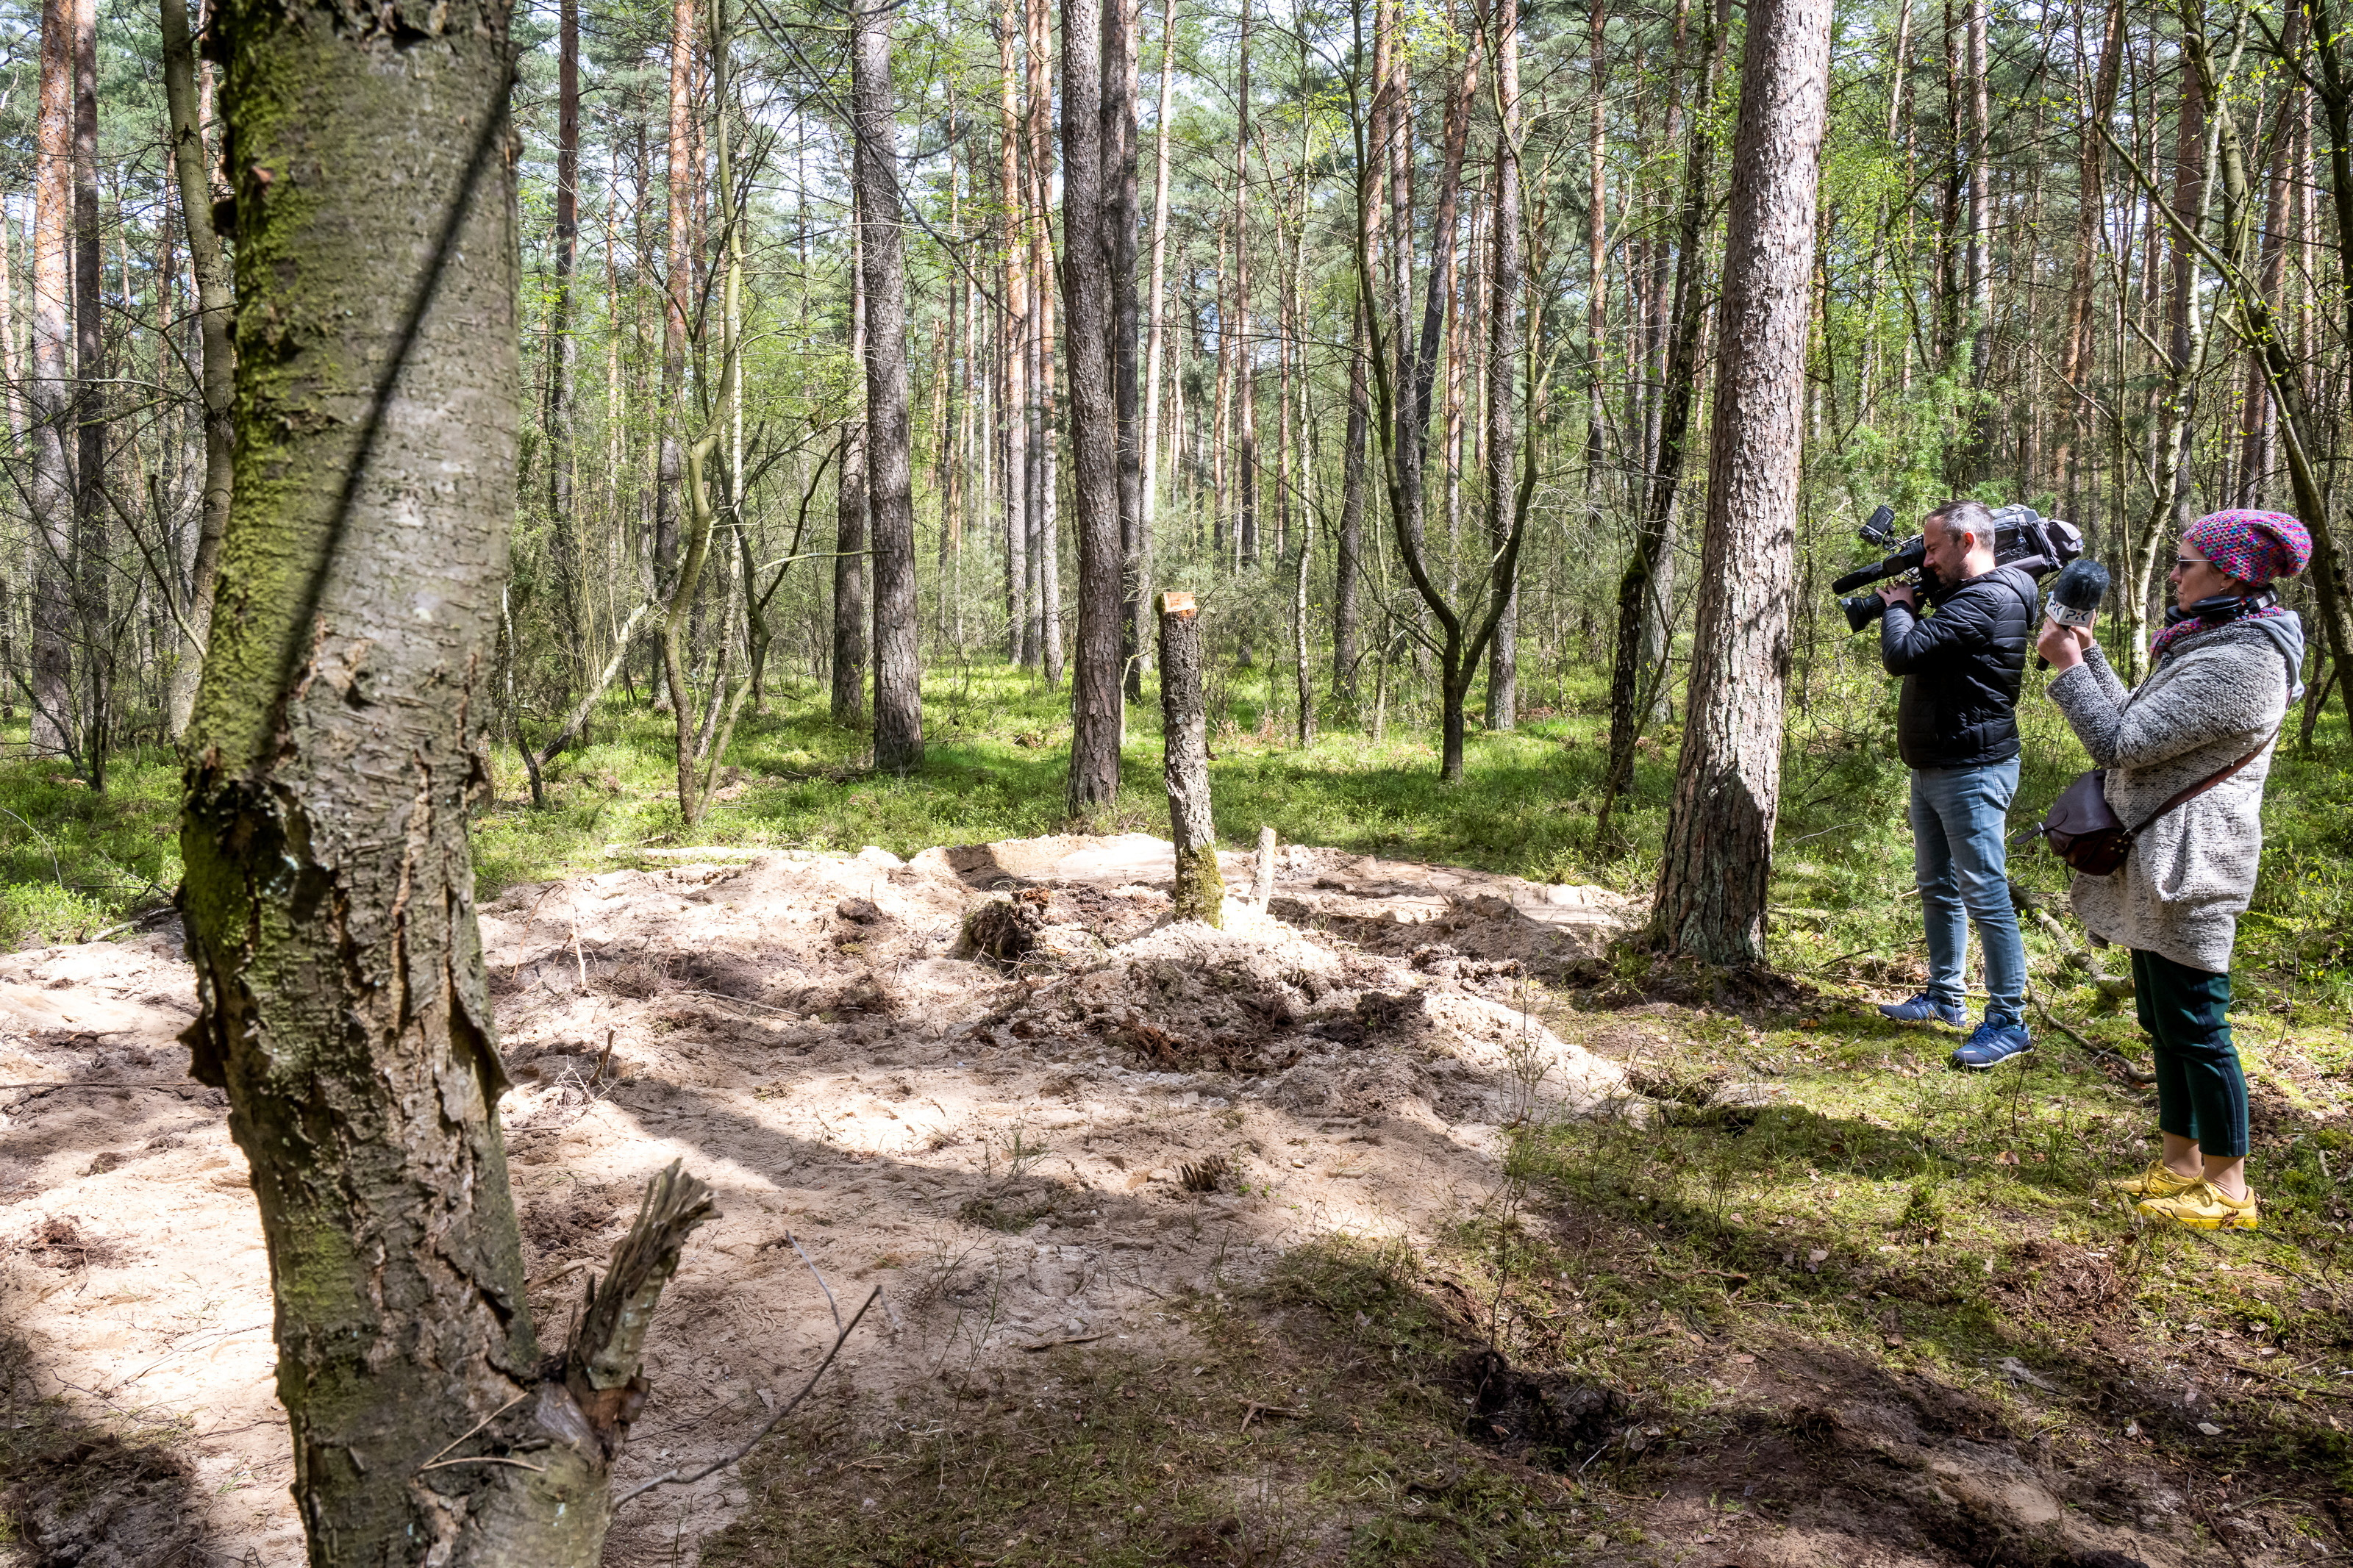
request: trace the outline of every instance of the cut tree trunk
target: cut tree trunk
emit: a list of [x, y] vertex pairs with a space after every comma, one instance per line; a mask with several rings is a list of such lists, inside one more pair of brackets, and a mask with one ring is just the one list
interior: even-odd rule
[[1761, 963], [1779, 782], [1784, 690], [1789, 664], [1796, 515], [1802, 452], [1803, 374], [1817, 232], [1817, 183], [1828, 96], [1831, 0], [1757, 0], [1749, 8], [1733, 171], [1704, 562], [1685, 728], [1651, 928], [1668, 950], [1724, 966]]
[[528, 1307], [496, 1103], [503, 1089], [473, 903], [467, 805], [482, 786], [492, 648], [515, 500], [519, 379], [509, 6], [501, 0], [406, 15], [402, 30], [353, 28], [329, 5], [232, 1], [219, 16], [229, 168], [237, 171], [238, 470], [221, 567], [220, 609], [189, 735], [183, 900], [202, 1013], [189, 1031], [195, 1077], [228, 1091], [231, 1131], [250, 1163], [276, 1293], [277, 1389], [290, 1421], [294, 1494], [314, 1564], [595, 1564], [610, 1515], [610, 1470], [646, 1391], [639, 1361], [647, 1322], [688, 1231], [710, 1212], [701, 1184], [666, 1180], [565, 1352], [543, 1363]]
[[1198, 920], [1217, 928], [1222, 925], [1223, 882], [1219, 862], [1208, 768], [1201, 635], [1191, 594], [1168, 593], [1159, 599], [1159, 649], [1161, 698], [1164, 720], [1164, 780], [1169, 804], [1174, 857], [1173, 919]]

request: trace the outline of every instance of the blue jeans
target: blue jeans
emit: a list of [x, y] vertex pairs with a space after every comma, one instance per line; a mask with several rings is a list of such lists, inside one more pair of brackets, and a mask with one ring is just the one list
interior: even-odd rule
[[1929, 993], [1941, 1002], [1957, 1006], [1967, 1000], [1963, 975], [1968, 924], [1974, 920], [1982, 944], [1989, 1002], [1985, 1021], [2003, 1025], [2021, 1024], [2025, 978], [2025, 956], [2006, 873], [2006, 815], [2018, 784], [2021, 764], [2016, 758], [1978, 767], [1913, 770], [1909, 816], [1915, 840], [1915, 875], [1923, 903], [1930, 963]]

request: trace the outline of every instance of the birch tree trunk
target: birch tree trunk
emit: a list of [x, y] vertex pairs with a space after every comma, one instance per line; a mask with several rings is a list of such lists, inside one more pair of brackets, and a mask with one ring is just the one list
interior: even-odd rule
[[202, 1013], [188, 1032], [195, 1077], [228, 1091], [231, 1131], [250, 1162], [275, 1289], [278, 1392], [291, 1423], [295, 1496], [314, 1564], [594, 1564], [610, 1516], [610, 1468], [646, 1392], [639, 1363], [645, 1326], [686, 1234], [710, 1209], [700, 1184], [670, 1182], [564, 1352], [543, 1363], [528, 1308], [496, 1105], [503, 1088], [473, 906], [466, 808], [482, 783], [491, 652], [516, 491], [517, 279], [508, 5], [501, 0], [402, 13], [398, 26], [359, 31], [331, 5], [231, 0], [219, 18], [229, 168], [237, 172], [238, 466], [211, 648], [189, 733], [183, 896]]
[[1729, 210], [1705, 542], [1686, 725], [1652, 918], [1653, 937], [1668, 950], [1724, 966], [1761, 963], [1774, 827], [1778, 812], [1784, 691], [1789, 666], [1795, 528], [1802, 450], [1803, 375], [1817, 231], [1817, 184], [1828, 97], [1831, 0], [1755, 0], [1748, 13]]

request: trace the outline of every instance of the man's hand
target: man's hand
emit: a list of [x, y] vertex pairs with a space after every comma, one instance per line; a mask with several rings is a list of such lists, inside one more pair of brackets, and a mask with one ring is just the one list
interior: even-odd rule
[[2083, 662], [2084, 652], [2091, 646], [2092, 633], [2089, 627], [2072, 627], [2046, 619], [2036, 645], [2037, 651], [2054, 669], [2066, 670]]
[[1898, 582], [1883, 588], [1879, 595], [1884, 605], [1901, 605], [1909, 610], [1916, 610], [1916, 590], [1913, 584]]

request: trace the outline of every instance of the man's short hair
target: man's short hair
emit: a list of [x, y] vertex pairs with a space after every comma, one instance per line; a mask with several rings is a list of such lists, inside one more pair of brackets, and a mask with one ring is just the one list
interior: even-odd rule
[[1929, 514], [1930, 518], [1941, 521], [1947, 533], [1968, 532], [1975, 545], [1989, 548], [1995, 548], [1997, 529], [1990, 510], [1981, 502], [1967, 500], [1947, 501]]

